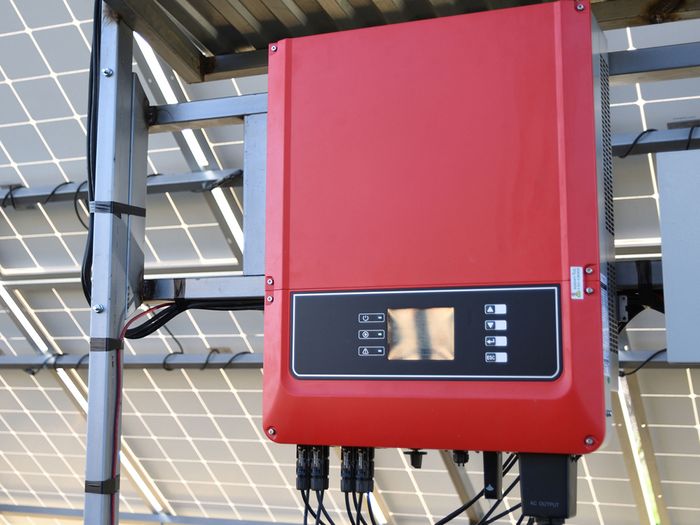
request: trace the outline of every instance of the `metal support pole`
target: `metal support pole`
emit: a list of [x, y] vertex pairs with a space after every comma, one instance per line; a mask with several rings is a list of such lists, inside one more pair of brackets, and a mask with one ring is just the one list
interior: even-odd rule
[[265, 237], [266, 162], [267, 140], [267, 114], [256, 114], [245, 116], [244, 153], [244, 181], [243, 190], [244, 194], [243, 211], [244, 248], [243, 271], [244, 275], [263, 275], [265, 270], [265, 253], [264, 249]]
[[[445, 450], [440, 450], [439, 453], [445, 467], [459, 499], [463, 503], [471, 500], [476, 496], [478, 492], [474, 487], [470, 480], [465, 467], [460, 467], [456, 465], [452, 458], [451, 451]], [[476, 501], [470, 508], [465, 511], [470, 524], [475, 524], [480, 522], [484, 515], [480, 500]]]
[[132, 32], [124, 23], [105, 16], [101, 22], [102, 41], [99, 70], [98, 142], [96, 163], [95, 202], [90, 204], [94, 211], [92, 282], [92, 307], [90, 331], [90, 354], [85, 497], [84, 524], [89, 525], [110, 525], [119, 522], [119, 462], [121, 406], [122, 358], [120, 335], [128, 310], [140, 304], [143, 273], [143, 239], [145, 230], [146, 156], [147, 145], [146, 100], [131, 71], [132, 55]]

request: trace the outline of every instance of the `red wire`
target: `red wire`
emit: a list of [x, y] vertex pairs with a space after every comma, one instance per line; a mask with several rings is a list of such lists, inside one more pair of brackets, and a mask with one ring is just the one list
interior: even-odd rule
[[137, 320], [147, 315], [152, 312], [161, 308], [175, 304], [176, 303], [171, 302], [167, 302], [156, 305], [134, 316], [126, 322], [119, 335], [119, 339], [123, 340], [130, 325], [134, 323]]
[[[113, 435], [113, 441], [112, 474], [112, 478], [116, 478], [117, 468], [117, 458], [119, 447], [117, 441], [119, 433], [118, 430], [119, 426], [118, 421], [121, 408], [121, 373], [121, 355], [123, 350], [119, 349], [116, 354], [117, 364], [117, 382], [116, 387], [117, 397], [115, 405], [115, 413]], [[134, 316], [126, 322], [119, 335], [119, 339], [123, 340], [130, 325], [139, 319], [154, 311], [174, 304], [173, 301], [156, 305]], [[117, 507], [116, 494], [112, 494], [110, 498], [110, 515], [112, 523], [116, 523], [116, 511]]]

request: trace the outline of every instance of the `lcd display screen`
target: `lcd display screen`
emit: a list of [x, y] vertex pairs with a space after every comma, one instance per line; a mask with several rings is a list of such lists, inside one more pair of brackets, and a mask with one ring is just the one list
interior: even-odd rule
[[421, 309], [415, 308], [388, 309], [387, 316], [388, 360], [454, 360], [454, 308], [448, 307]]

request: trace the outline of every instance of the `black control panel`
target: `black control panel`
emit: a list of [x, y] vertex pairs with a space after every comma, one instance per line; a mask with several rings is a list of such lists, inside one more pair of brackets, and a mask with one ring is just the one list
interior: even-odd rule
[[300, 292], [291, 294], [291, 373], [299, 379], [389, 379], [472, 380], [555, 380], [562, 371], [561, 345], [560, 292], [558, 285], [511, 287], [340, 292]]

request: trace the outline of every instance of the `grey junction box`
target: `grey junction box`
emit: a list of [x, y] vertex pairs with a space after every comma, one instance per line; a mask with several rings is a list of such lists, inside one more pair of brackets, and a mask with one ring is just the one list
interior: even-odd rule
[[700, 353], [698, 325], [700, 318], [700, 150], [657, 154], [657, 160], [659, 187], [661, 236], [663, 256], [662, 261], [667, 340], [667, 360], [671, 363], [700, 363]]

